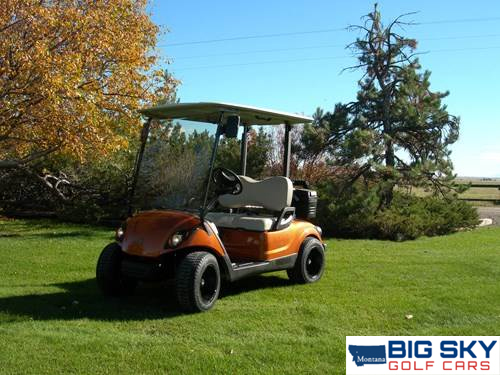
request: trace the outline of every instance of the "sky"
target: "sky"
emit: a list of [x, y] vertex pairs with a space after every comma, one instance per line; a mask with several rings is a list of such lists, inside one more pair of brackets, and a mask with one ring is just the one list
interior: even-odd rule
[[[167, 70], [182, 82], [178, 90], [180, 102], [218, 101], [242, 104], [311, 115], [318, 106], [329, 111], [339, 102], [347, 103], [355, 99], [360, 71], [342, 71], [347, 67], [355, 65], [356, 61], [346, 46], [360, 35], [355, 31], [345, 30], [347, 26], [361, 23], [361, 17], [373, 9], [373, 1], [308, 0], [194, 1], [152, 0], [149, 8], [153, 21], [164, 30], [158, 41], [158, 50]], [[402, 14], [416, 12], [405, 19], [418, 24], [405, 27], [401, 34], [418, 40], [417, 52], [421, 52], [420, 61], [423, 68], [431, 71], [431, 89], [435, 91], [449, 91], [450, 95], [443, 100], [450, 114], [459, 116], [461, 120], [460, 138], [451, 148], [455, 171], [459, 176], [482, 177], [500, 177], [500, 0], [455, 1], [447, 0], [420, 1], [378, 0], [379, 8], [386, 23]]]

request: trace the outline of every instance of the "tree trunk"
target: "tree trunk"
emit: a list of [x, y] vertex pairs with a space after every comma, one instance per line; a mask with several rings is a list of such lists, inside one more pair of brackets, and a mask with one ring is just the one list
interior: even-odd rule
[[[383, 205], [385, 207], [390, 207], [393, 199], [393, 192], [394, 186], [393, 182], [388, 182], [392, 177], [385, 173], [384, 177], [385, 183], [383, 199], [384, 200]], [[391, 176], [394, 169], [395, 165], [394, 149], [392, 140], [387, 140], [386, 143], [385, 159], [386, 167], [391, 168]]]
[[388, 91], [388, 86], [382, 86], [384, 94], [384, 105], [383, 122], [384, 136], [389, 138], [385, 140], [385, 164], [391, 173], [384, 173], [384, 185], [380, 205], [380, 207], [390, 207], [393, 199], [393, 192], [394, 186], [392, 182], [390, 182], [395, 165], [394, 145], [392, 139], [392, 123], [390, 117], [390, 113], [391, 97]]

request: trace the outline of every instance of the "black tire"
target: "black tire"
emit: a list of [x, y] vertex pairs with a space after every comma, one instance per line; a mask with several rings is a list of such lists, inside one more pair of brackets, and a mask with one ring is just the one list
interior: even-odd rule
[[298, 257], [293, 268], [287, 270], [288, 277], [294, 282], [302, 284], [311, 283], [315, 282], [321, 279], [325, 266], [325, 257], [323, 244], [317, 239], [312, 237], [308, 237], [304, 241], [301, 246]]
[[107, 296], [118, 296], [132, 293], [137, 285], [137, 280], [122, 275], [121, 270], [121, 263], [123, 256], [120, 246], [116, 243], [111, 243], [105, 247], [101, 253], [97, 263], [96, 272], [96, 277], [98, 285], [103, 294]]
[[176, 292], [179, 304], [182, 309], [187, 312], [199, 312], [206, 311], [212, 308], [216, 302], [219, 295], [221, 283], [220, 272], [217, 260], [214, 255], [204, 251], [197, 251], [187, 254], [181, 261], [176, 274]]

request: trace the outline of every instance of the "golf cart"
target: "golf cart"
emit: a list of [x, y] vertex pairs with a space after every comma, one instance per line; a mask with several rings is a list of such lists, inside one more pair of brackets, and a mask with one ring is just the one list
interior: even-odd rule
[[[104, 247], [97, 264], [96, 273], [98, 285], [105, 295], [115, 296], [131, 293], [139, 281], [159, 281], [174, 278], [177, 298], [182, 309], [190, 312], [210, 310], [218, 298], [222, 280], [230, 282], [252, 275], [285, 269], [290, 279], [298, 283], [311, 283], [320, 280], [325, 267], [324, 246], [321, 237], [321, 229], [307, 220], [315, 217], [317, 197], [315, 191], [309, 189], [305, 181], [292, 182], [289, 178], [291, 141], [290, 132], [292, 126], [313, 120], [308, 117], [244, 106], [220, 103], [183, 103], [163, 105], [142, 110], [142, 114], [147, 118], [141, 136], [141, 145], [137, 156], [131, 192], [133, 196], [152, 119], [177, 119], [216, 124], [217, 128], [209, 165], [208, 175], [201, 208], [195, 212], [187, 210], [151, 210], [133, 214], [129, 209], [129, 217], [116, 232], [116, 241]], [[247, 135], [250, 125], [285, 125], [283, 176], [272, 177], [259, 181], [246, 176]], [[240, 175], [226, 168], [213, 168], [221, 135], [235, 139], [242, 130]], [[211, 184], [216, 195], [210, 199]]]

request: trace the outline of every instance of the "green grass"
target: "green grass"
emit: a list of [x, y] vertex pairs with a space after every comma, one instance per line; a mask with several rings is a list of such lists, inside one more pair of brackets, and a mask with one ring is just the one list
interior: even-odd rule
[[[98, 292], [94, 278], [94, 268], [99, 251], [112, 239], [112, 232], [106, 229], [38, 221], [0, 221], [0, 373], [5, 374], [145, 374], [149, 373], [166, 374], [193, 373], [222, 374], [278, 373], [283, 374], [314, 373], [345, 374], [345, 335], [498, 335], [500, 326], [500, 228], [488, 228], [437, 238], [428, 238], [402, 243], [356, 240], [328, 240], [328, 266], [323, 279], [318, 284], [297, 286], [289, 283], [284, 272], [248, 279], [225, 288], [223, 296], [211, 312], [185, 316], [178, 313], [170, 285], [140, 287], [135, 296], [124, 299], [104, 299]], [[415, 316], [410, 320], [404, 319], [407, 314]]]

